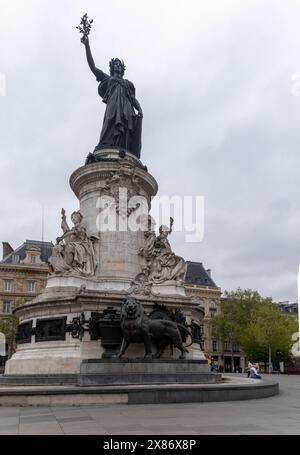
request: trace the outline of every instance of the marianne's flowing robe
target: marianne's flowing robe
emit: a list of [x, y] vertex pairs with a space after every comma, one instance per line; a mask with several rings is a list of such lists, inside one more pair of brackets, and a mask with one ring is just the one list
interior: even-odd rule
[[95, 149], [99, 149], [111, 146], [117, 146], [121, 149], [140, 157], [142, 118], [136, 115], [134, 108], [135, 90], [133, 83], [125, 79], [107, 75], [98, 69], [96, 78], [99, 83], [98, 92], [103, 101], [107, 105], [106, 109], [99, 143]]

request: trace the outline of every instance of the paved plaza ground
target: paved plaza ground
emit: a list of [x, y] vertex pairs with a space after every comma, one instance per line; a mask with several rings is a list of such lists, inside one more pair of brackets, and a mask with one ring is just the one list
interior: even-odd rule
[[67, 407], [0, 407], [0, 435], [22, 435], [37, 434], [41, 435], [82, 434], [103, 434], [107, 435], [120, 434], [126, 435], [143, 434], [151, 435], [168, 434], [178, 435], [213, 434], [300, 434], [300, 376], [283, 376], [271, 376], [280, 382], [280, 394], [274, 397], [263, 399], [244, 401], [208, 403], [167, 404], [157, 405], [114, 405]]

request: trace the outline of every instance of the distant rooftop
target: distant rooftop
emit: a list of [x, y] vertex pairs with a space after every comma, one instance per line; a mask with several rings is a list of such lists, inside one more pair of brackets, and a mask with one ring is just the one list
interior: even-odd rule
[[14, 250], [8, 242], [3, 242], [3, 257], [0, 264], [8, 264], [12, 263], [16, 264], [25, 259], [26, 255], [26, 250], [30, 247], [35, 247], [39, 248], [41, 252], [40, 255], [42, 261], [47, 263], [52, 254], [53, 244], [52, 242], [41, 241], [35, 240], [26, 240], [22, 245], [15, 249]]
[[288, 313], [298, 314], [298, 304], [297, 302], [291, 303], [290, 304], [287, 300], [286, 302], [278, 302], [277, 304], [279, 307], [280, 311]]
[[187, 270], [185, 280], [186, 284], [191, 284], [204, 286], [208, 286], [217, 288], [217, 286], [213, 280], [210, 275], [210, 269], [206, 270], [203, 265], [202, 262], [197, 262], [187, 261]]

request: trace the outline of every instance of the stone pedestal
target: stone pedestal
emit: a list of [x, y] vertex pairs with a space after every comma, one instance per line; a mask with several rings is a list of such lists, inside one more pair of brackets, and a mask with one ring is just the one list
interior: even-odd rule
[[[99, 283], [99, 279], [108, 282], [110, 290], [118, 282], [127, 283], [127, 287], [141, 270], [141, 260], [138, 253], [144, 242], [144, 231], [135, 232], [127, 227], [130, 220], [127, 209], [133, 219], [137, 212], [135, 197], [142, 197], [150, 210], [151, 199], [157, 192], [157, 184], [155, 180], [144, 168], [139, 160], [132, 155], [128, 154], [122, 159], [115, 150], [101, 151], [102, 161], [84, 166], [76, 170], [70, 177], [70, 185], [80, 202], [80, 210], [83, 216], [85, 226], [89, 235], [94, 235], [100, 239], [96, 243], [96, 256], [98, 265], [95, 278]], [[102, 212], [106, 197], [108, 202], [119, 206], [117, 210], [116, 230], [101, 231]], [[115, 209], [113, 204], [111, 213], [112, 217]]]
[[[5, 374], [79, 374], [81, 362], [85, 359], [94, 358], [101, 358], [105, 352], [100, 340], [93, 340], [89, 330], [89, 322], [83, 323], [84, 332], [81, 340], [79, 332], [74, 339], [72, 333], [64, 331], [61, 336], [61, 340], [52, 340], [50, 335], [47, 340], [37, 341], [36, 329], [40, 321], [54, 320], [61, 321], [65, 319], [65, 327], [72, 324], [73, 320], [84, 315], [87, 322], [93, 314], [101, 313], [108, 308], [119, 311], [122, 301], [129, 296], [126, 292], [81, 290], [76, 288], [64, 289], [50, 287], [34, 300], [19, 307], [16, 313], [21, 325], [31, 324], [31, 335], [27, 340], [19, 342], [17, 351], [6, 364]], [[191, 311], [191, 303], [189, 298], [178, 296], [157, 297], [153, 296], [139, 296], [147, 314], [151, 313], [157, 303], [173, 309], [182, 308], [188, 315]], [[144, 354], [144, 345], [133, 344], [126, 353], [125, 357], [132, 356], [142, 358]], [[174, 358], [179, 358], [179, 351], [174, 349]]]
[[[94, 339], [90, 324], [95, 323], [94, 315], [101, 314], [107, 310], [118, 312], [125, 298], [132, 297], [139, 299], [148, 315], [159, 304], [172, 311], [181, 310], [188, 318], [198, 305], [185, 295], [183, 284], [180, 280], [167, 281], [157, 284], [145, 283], [137, 278], [145, 275], [145, 257], [140, 256], [140, 249], [145, 247], [145, 232], [141, 230], [127, 229], [119, 229], [134, 218], [148, 222], [148, 213], [152, 198], [157, 192], [157, 183], [140, 161], [132, 154], [120, 155], [119, 151], [109, 149], [98, 152], [97, 162], [80, 167], [70, 176], [70, 186], [79, 200], [81, 219], [78, 229], [82, 228], [93, 245], [95, 270], [89, 274], [80, 273], [77, 269], [54, 273], [49, 276], [46, 287], [38, 297], [14, 310], [21, 324], [17, 351], [7, 363], [5, 374], [79, 374], [82, 362], [87, 359], [104, 357], [109, 354], [100, 339]], [[110, 209], [118, 215], [116, 230], [103, 230], [103, 213], [106, 209], [110, 216]], [[129, 348], [125, 355], [144, 356], [144, 346], [138, 345]], [[191, 358], [203, 361], [203, 355], [192, 345]], [[64, 231], [75, 236], [77, 228], [74, 223], [74, 232], [65, 224]], [[146, 201], [147, 208], [146, 213], [141, 210], [140, 201]], [[84, 251], [84, 245], [79, 247], [79, 255]], [[178, 358], [179, 352], [175, 349], [174, 358]], [[103, 200], [108, 201], [108, 205], [103, 204]]]
[[189, 348], [189, 353], [188, 358], [194, 360], [199, 360], [207, 362], [207, 360], [199, 344], [197, 343], [193, 343]]
[[109, 360], [87, 359], [82, 362], [79, 377], [79, 385], [84, 386], [88, 386], [112, 384], [116, 385], [127, 384], [155, 384], [159, 383], [163, 384], [182, 383], [212, 383], [221, 382], [221, 374], [211, 374], [209, 366], [205, 360], [185, 360], [155, 359], [149, 360], [137, 359]]

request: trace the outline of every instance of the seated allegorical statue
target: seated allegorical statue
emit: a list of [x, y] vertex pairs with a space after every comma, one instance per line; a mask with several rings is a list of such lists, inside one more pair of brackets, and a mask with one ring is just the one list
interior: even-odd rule
[[62, 209], [62, 221], [61, 226], [64, 234], [56, 239], [56, 244], [53, 249], [52, 255], [49, 261], [50, 272], [53, 274], [77, 274], [85, 276], [93, 276], [96, 270], [96, 266], [94, 247], [94, 242], [97, 238], [93, 236], [88, 236], [85, 228], [82, 224], [83, 215], [78, 211], [72, 213], [71, 218], [74, 226], [70, 229], [67, 223], [64, 209]]
[[180, 284], [183, 282], [186, 271], [186, 263], [182, 257], [175, 255], [170, 245], [168, 238], [172, 231], [173, 221], [171, 217], [170, 222], [170, 227], [164, 226], [160, 226], [158, 236], [156, 236], [155, 232], [150, 229], [145, 232], [145, 245], [141, 248], [139, 253], [145, 260], [144, 274], [145, 272], [148, 277], [148, 281], [157, 284], [161, 284], [167, 281], [175, 281]]

